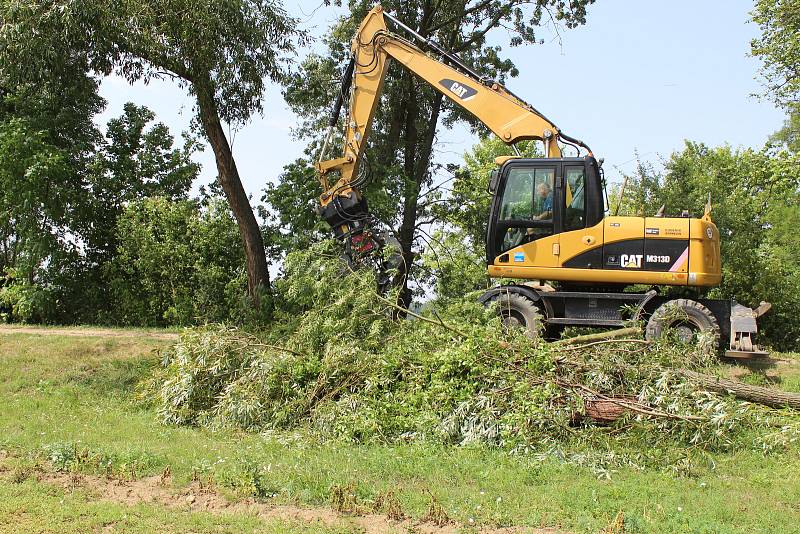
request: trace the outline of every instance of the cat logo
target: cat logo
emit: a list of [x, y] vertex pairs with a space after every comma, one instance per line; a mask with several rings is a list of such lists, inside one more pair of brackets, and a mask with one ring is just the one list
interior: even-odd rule
[[641, 268], [642, 264], [643, 255], [635, 255], [621, 254], [620, 256], [621, 266], [625, 268], [630, 268], [632, 269]]
[[438, 83], [457, 97], [463, 101], [467, 101], [474, 97], [477, 93], [477, 90], [461, 83], [450, 79], [443, 79]]

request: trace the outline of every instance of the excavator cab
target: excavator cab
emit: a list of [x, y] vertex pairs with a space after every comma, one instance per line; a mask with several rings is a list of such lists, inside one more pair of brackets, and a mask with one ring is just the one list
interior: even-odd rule
[[489, 188], [493, 196], [487, 232], [487, 263], [492, 265], [495, 259], [524, 244], [562, 233], [594, 226], [602, 220], [604, 212], [603, 188], [598, 164], [594, 157], [587, 156], [582, 158], [508, 159], [493, 173]]

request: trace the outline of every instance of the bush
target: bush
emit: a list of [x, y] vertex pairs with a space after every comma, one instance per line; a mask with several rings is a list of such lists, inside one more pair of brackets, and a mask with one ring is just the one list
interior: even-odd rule
[[195, 201], [173, 201], [157, 197], [131, 203], [118, 221], [119, 248], [113, 260], [106, 268], [106, 279], [111, 291], [113, 303], [107, 321], [125, 325], [142, 326], [163, 326], [188, 325], [212, 321], [238, 321], [248, 304], [245, 300], [247, 284], [244, 255], [236, 226], [226, 206], [220, 201], [213, 200], [202, 208]]
[[55, 299], [53, 295], [53, 291], [35, 284], [30, 284], [26, 282], [14, 281], [0, 288], [0, 321], [7, 322], [37, 323], [48, 322], [47, 319], [53, 316], [53, 311], [55, 307]]

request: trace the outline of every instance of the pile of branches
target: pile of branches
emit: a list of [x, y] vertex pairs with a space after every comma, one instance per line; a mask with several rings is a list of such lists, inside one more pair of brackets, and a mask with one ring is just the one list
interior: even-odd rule
[[229, 326], [209, 326], [185, 331], [150, 384], [147, 395], [157, 399], [159, 417], [166, 423], [238, 428], [253, 431], [303, 429], [319, 435], [361, 442], [398, 442], [421, 441], [462, 445], [482, 444], [514, 451], [564, 451], [576, 444], [601, 442], [624, 448], [645, 442], [651, 451], [679, 446], [704, 450], [725, 450], [732, 447], [769, 448], [796, 440], [799, 428], [792, 410], [773, 409], [738, 400], [724, 388], [715, 390], [697, 377], [716, 380], [711, 373], [717, 356], [709, 343], [686, 345], [668, 336], [656, 343], [632, 337], [580, 337], [553, 343], [528, 338], [520, 332], [505, 330], [493, 310], [478, 305], [470, 295], [440, 310], [432, 306], [404, 321], [394, 320], [395, 299], [375, 294], [375, 280], [369, 272], [344, 272], [332, 245], [328, 244], [288, 256], [279, 288], [282, 304], [276, 322], [262, 332], [245, 332]]

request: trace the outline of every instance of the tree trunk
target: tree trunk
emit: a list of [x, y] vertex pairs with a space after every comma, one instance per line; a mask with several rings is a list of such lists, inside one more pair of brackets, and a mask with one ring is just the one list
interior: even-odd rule
[[800, 410], [800, 394], [780, 391], [763, 387], [751, 385], [737, 381], [699, 373], [687, 370], [680, 370], [680, 373], [701, 388], [720, 394], [730, 394], [739, 399], [776, 408], [788, 407]]
[[194, 86], [198, 101], [201, 122], [214, 153], [219, 176], [219, 181], [226, 196], [236, 220], [244, 246], [246, 256], [248, 279], [248, 293], [258, 307], [260, 290], [270, 289], [268, 265], [262, 234], [239, 175], [231, 149], [221, 124], [210, 80], [205, 83], [194, 82]]
[[404, 76], [408, 88], [406, 94], [404, 106], [405, 112], [403, 164], [405, 182], [403, 205], [402, 221], [398, 233], [398, 240], [400, 244], [403, 261], [399, 273], [401, 288], [398, 298], [400, 306], [407, 309], [410, 305], [412, 297], [408, 282], [414, 259], [413, 248], [417, 200], [419, 188], [415, 178], [415, 164], [418, 138], [417, 123], [419, 112], [417, 100], [417, 88], [412, 76], [406, 72]]
[[[400, 240], [407, 273], [404, 273], [403, 287], [400, 294], [401, 305], [406, 308], [411, 304], [412, 294], [408, 284], [408, 274], [414, 261], [413, 244], [417, 229], [419, 194], [429, 168], [435, 134], [443, 98], [441, 93], [436, 93], [433, 99], [431, 111], [427, 121], [427, 130], [420, 144], [418, 141], [416, 127], [414, 131], [414, 153], [411, 159], [406, 156], [405, 165], [406, 174], [411, 180], [406, 189], [403, 210], [403, 220], [400, 232]], [[418, 117], [417, 105], [413, 104], [409, 108], [409, 115], [412, 109]]]
[[637, 336], [641, 334], [641, 329], [634, 327], [627, 327], [629, 328], [624, 328], [596, 333], [576, 336], [571, 338], [558, 340], [551, 343], [552, 346], [556, 346], [573, 345], [591, 342], [595, 342], [599, 340], [607, 340], [629, 336]]

